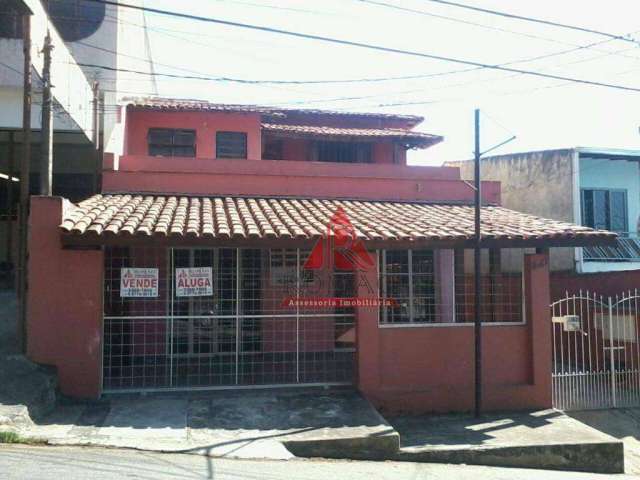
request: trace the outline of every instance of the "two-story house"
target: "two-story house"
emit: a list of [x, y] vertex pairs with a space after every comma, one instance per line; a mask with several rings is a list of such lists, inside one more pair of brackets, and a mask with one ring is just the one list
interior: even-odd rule
[[[165, 99], [130, 98], [119, 109], [120, 147], [104, 158], [103, 193], [73, 204], [61, 198], [33, 198], [30, 230], [28, 355], [36, 362], [57, 366], [62, 392], [78, 397], [97, 397], [106, 392], [347, 385], [357, 388], [377, 405], [396, 410], [425, 411], [467, 410], [473, 407], [474, 309], [473, 297], [474, 191], [456, 168], [407, 166], [406, 150], [428, 148], [443, 138], [414, 130], [424, 119], [415, 116], [290, 109]], [[547, 248], [610, 244], [615, 237], [610, 232], [544, 219], [501, 207], [498, 182], [483, 183], [482, 238], [482, 309], [477, 313], [484, 323], [484, 403], [490, 409], [549, 407], [552, 403]]]
[[[640, 281], [640, 242], [638, 235], [640, 216], [640, 151], [578, 147], [574, 148], [510, 154], [483, 158], [482, 163], [482, 178], [501, 182], [502, 205], [524, 212], [616, 232], [619, 237], [614, 245], [578, 248], [552, 249], [551, 254], [552, 288], [555, 297], [563, 296], [567, 292], [590, 291], [605, 295], [615, 295], [637, 288]], [[449, 162], [448, 165], [460, 167], [464, 178], [473, 178], [473, 162]]]

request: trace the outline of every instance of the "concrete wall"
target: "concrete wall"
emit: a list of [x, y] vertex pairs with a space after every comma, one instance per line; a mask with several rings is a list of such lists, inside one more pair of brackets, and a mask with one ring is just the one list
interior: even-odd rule
[[29, 283], [27, 299], [27, 356], [34, 362], [57, 367], [60, 389], [63, 394], [83, 398], [95, 398], [99, 396], [101, 387], [102, 294], [103, 254], [102, 250], [62, 250], [59, 228], [65, 206], [64, 200], [59, 197], [32, 197], [29, 225], [29, 252], [28, 273]]
[[[358, 388], [377, 406], [388, 411], [417, 413], [463, 411], [472, 410], [474, 402], [474, 338], [472, 325], [392, 327], [379, 327], [377, 309], [362, 307], [357, 310], [358, 346]], [[551, 354], [548, 256], [544, 254], [526, 255], [524, 272], [526, 315], [526, 325], [487, 325], [483, 327], [483, 405], [486, 410], [504, 410], [546, 408], [551, 407]], [[376, 272], [365, 272], [369, 282], [377, 282]]]
[[[214, 195], [249, 195], [296, 196], [326, 198], [352, 198], [378, 200], [472, 201], [474, 193], [468, 184], [458, 179], [458, 170], [454, 168], [406, 166], [377, 164], [341, 164], [317, 162], [218, 160], [186, 158], [124, 156], [119, 160], [119, 171], [103, 171], [103, 192], [142, 192]], [[500, 203], [499, 184], [495, 182], [484, 182], [483, 197], [487, 202]]]
[[[483, 180], [500, 181], [502, 205], [514, 210], [556, 220], [579, 223], [579, 219], [574, 219], [573, 186], [573, 149], [530, 152], [483, 158], [481, 166], [481, 176]], [[550, 262], [552, 271], [566, 271], [575, 269], [574, 248], [554, 248], [551, 252]], [[460, 167], [462, 179], [473, 180], [473, 162], [448, 162], [447, 165]]]

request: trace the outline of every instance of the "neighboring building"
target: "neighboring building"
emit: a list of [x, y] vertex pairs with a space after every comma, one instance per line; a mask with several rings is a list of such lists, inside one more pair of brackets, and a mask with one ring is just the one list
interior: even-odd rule
[[[108, 152], [116, 119], [113, 111], [121, 92], [137, 89], [146, 92], [154, 92], [153, 77], [136, 78], [134, 83], [130, 76], [119, 74], [118, 69], [134, 69], [138, 71], [152, 71], [150, 61], [140, 57], [139, 48], [147, 46], [142, 12], [83, 0], [0, 0], [0, 263], [15, 263], [17, 248], [17, 216], [20, 164], [22, 157], [23, 49], [22, 14], [30, 13], [33, 96], [31, 114], [31, 160], [30, 190], [32, 194], [39, 194], [42, 87], [42, 48], [47, 29], [51, 35], [54, 48], [52, 52], [53, 138], [53, 193], [76, 201], [100, 190], [101, 158], [94, 144], [94, 85], [96, 81], [99, 94], [99, 143]], [[134, 47], [138, 57], [125, 54]]]
[[[616, 232], [619, 236], [616, 246], [564, 249], [555, 249], [551, 253], [551, 267], [553, 271], [587, 273], [636, 270], [640, 269], [640, 242], [638, 235], [640, 216], [640, 151], [629, 150], [588, 148], [574, 148], [510, 154], [482, 158], [482, 179], [499, 181], [502, 185], [501, 198], [503, 205], [524, 212]], [[473, 161], [448, 162], [447, 165], [460, 167], [463, 178], [473, 179]]]
[[[284, 109], [192, 101], [130, 98], [121, 106], [114, 131], [120, 131], [122, 144], [104, 157], [103, 193], [74, 204], [60, 198], [33, 197], [30, 231], [28, 319], [28, 355], [35, 362], [57, 366], [63, 394], [94, 398], [108, 392], [319, 385], [354, 385], [381, 408], [418, 412], [468, 410], [473, 406], [473, 219], [473, 191], [456, 168], [406, 166], [406, 149], [429, 147], [443, 138], [413, 130], [423, 119], [412, 116]], [[483, 183], [483, 246], [482, 261], [484, 341], [484, 405], [489, 409], [545, 408], [551, 405], [551, 344], [547, 247], [611, 244], [613, 233], [535, 217], [500, 207], [499, 183]]]

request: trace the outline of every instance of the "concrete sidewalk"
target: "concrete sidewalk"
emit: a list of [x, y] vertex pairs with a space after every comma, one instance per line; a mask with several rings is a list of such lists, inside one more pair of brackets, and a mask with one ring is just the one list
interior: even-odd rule
[[448, 463], [580, 471], [600, 473], [624, 473], [624, 455], [622, 442], [561, 412], [553, 410], [545, 410], [528, 413], [504, 413], [483, 415], [479, 420], [469, 415], [414, 416], [388, 417], [390, 424], [399, 432], [401, 439], [401, 449], [394, 459], [403, 461]]
[[154, 451], [190, 453], [233, 458], [289, 459], [296, 455], [335, 457], [345, 455], [349, 458], [386, 459], [397, 451], [399, 447], [399, 435], [360, 394], [352, 391], [343, 392], [304, 389], [292, 391], [226, 391], [190, 394], [119, 395], [110, 397], [99, 403], [84, 404], [70, 403], [60, 405], [55, 412], [36, 424], [17, 430], [23, 436], [42, 439], [53, 445], [86, 445], [129, 448]]
[[485, 415], [479, 420], [467, 415], [417, 416], [390, 417], [388, 422], [358, 393], [352, 390], [291, 389], [287, 390], [257, 390], [152, 394], [146, 395], [112, 395], [97, 403], [62, 403], [54, 413], [31, 425], [20, 426], [17, 431], [25, 437], [44, 439], [50, 444], [130, 448], [151, 451], [198, 454], [217, 457], [265, 459], [289, 459], [295, 456], [367, 460], [392, 460], [567, 470], [607, 473], [624, 472], [623, 448], [620, 441], [560, 412], [550, 410], [528, 413]]

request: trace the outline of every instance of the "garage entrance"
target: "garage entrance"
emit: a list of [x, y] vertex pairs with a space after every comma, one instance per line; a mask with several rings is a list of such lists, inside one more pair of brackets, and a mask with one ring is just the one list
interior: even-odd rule
[[315, 295], [338, 297], [352, 297], [354, 283], [353, 272], [332, 273], [329, 278], [301, 268], [308, 252], [298, 249], [107, 247], [105, 251], [103, 366], [103, 391], [228, 388], [254, 386], [351, 384], [354, 380], [355, 325], [353, 308], [347, 307], [308, 307], [292, 306], [284, 300], [311, 292]]

